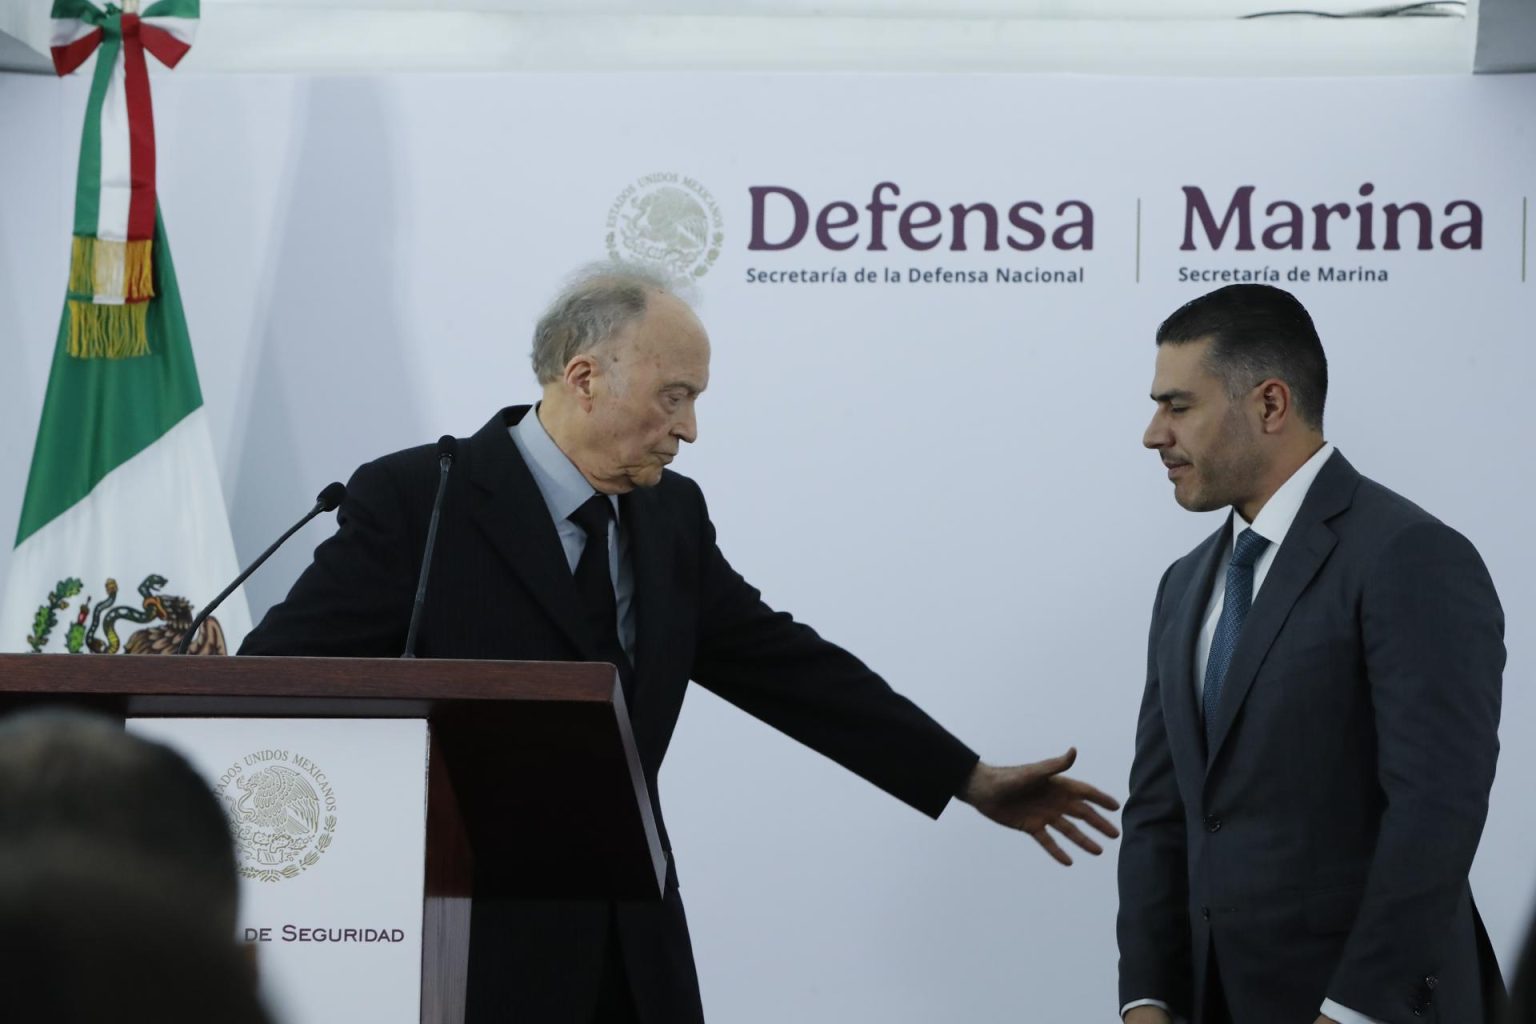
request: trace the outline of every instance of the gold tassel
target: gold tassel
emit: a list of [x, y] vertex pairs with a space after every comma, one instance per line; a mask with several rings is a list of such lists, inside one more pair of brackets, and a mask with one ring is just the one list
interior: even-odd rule
[[126, 242], [124, 277], [126, 288], [125, 298], [130, 302], [141, 302], [153, 297], [151, 239]]
[[94, 253], [92, 285], [91, 294], [106, 298], [119, 299], [124, 297], [124, 274], [126, 259], [126, 243], [97, 239], [93, 247]]
[[67, 349], [70, 357], [86, 359], [119, 359], [149, 355], [147, 332], [148, 303], [100, 304], [71, 299], [69, 303], [70, 325]]
[[70, 277], [68, 288], [71, 293], [79, 295], [95, 295], [95, 281], [94, 276], [96, 239], [86, 236], [73, 236]]
[[73, 239], [69, 291], [77, 296], [97, 296], [134, 302], [153, 298], [152, 241], [147, 239], [123, 242], [76, 235]]

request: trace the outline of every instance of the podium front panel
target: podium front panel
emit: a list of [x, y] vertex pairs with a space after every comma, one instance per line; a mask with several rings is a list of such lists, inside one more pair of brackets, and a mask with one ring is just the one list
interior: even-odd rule
[[130, 718], [127, 728], [180, 750], [204, 776], [229, 815], [241, 877], [240, 936], [254, 946], [263, 995], [276, 1017], [290, 1024], [324, 1024], [352, 1020], [381, 1024], [415, 1024], [420, 1020], [427, 805], [428, 730], [426, 721], [406, 719], [369, 720]]

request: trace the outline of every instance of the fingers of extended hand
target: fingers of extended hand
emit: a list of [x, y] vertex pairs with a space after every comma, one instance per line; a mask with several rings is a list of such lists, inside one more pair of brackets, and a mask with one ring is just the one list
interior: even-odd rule
[[1031, 767], [1038, 769], [1045, 774], [1058, 774], [1070, 768], [1075, 762], [1077, 755], [1076, 747], [1072, 747], [1062, 754], [1037, 763]]
[[1067, 807], [1065, 812], [1084, 821], [1103, 834], [1111, 838], [1118, 838], [1120, 833], [1117, 827], [1101, 815], [1084, 801], [1077, 801]]
[[1081, 831], [1068, 817], [1062, 816], [1053, 821], [1051, 825], [1074, 844], [1094, 855], [1100, 855], [1103, 851], [1102, 847], [1094, 840]]
[[1119, 801], [1110, 795], [1087, 783], [1073, 779], [1063, 781], [1069, 785], [1073, 795], [1080, 799], [1090, 801], [1108, 810], [1118, 810], [1120, 806]]
[[1030, 832], [1031, 836], [1057, 861], [1065, 866], [1069, 866], [1073, 863], [1070, 857], [1059, 845], [1054, 838], [1043, 826]]

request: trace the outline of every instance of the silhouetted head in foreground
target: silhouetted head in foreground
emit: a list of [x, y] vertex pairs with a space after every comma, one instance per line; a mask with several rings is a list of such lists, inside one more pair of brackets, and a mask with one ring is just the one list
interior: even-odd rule
[[10, 1024], [270, 1024], [258, 999], [253, 971], [229, 933], [186, 900], [169, 901], [164, 883], [132, 858], [81, 848], [79, 838], [32, 842], [0, 853], [0, 990], [5, 991], [2, 1018]]
[[182, 756], [167, 747], [126, 733], [119, 722], [103, 716], [73, 711], [28, 711], [0, 720], [0, 855], [21, 856], [28, 847], [43, 845], [76, 849], [111, 862], [120, 858], [135, 865], [143, 886], [164, 888], [166, 902], [207, 919], [211, 930], [233, 940], [238, 908], [238, 877], [228, 822], [211, 789]]

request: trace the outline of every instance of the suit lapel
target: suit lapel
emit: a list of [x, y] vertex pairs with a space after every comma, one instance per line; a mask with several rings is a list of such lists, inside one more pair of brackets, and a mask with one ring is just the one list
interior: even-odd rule
[[1213, 764], [1257, 675], [1258, 669], [1299, 597], [1325, 563], [1338, 540], [1326, 522], [1349, 507], [1360, 476], [1337, 451], [1328, 460], [1313, 483], [1253, 603], [1224, 680], [1215, 724], [1212, 730], [1207, 765]]
[[1197, 640], [1209, 600], [1215, 574], [1230, 535], [1230, 514], [1221, 527], [1196, 550], [1195, 566], [1191, 580], [1173, 613], [1166, 633], [1172, 642], [1172, 652], [1167, 677], [1170, 685], [1163, 687], [1164, 718], [1183, 735], [1192, 738], [1194, 746], [1184, 743], [1173, 743], [1174, 750], [1204, 750], [1204, 731], [1196, 695], [1196, 668], [1194, 664]]
[[504, 409], [470, 439], [470, 516], [492, 547], [514, 572], [528, 591], [587, 660], [601, 660], [585, 619], [575, 582], [550, 513], [533, 478], [507, 431], [528, 412], [528, 406]]
[[670, 567], [673, 548], [673, 530], [653, 489], [633, 491], [620, 497], [620, 508], [627, 525], [635, 585], [636, 649], [635, 669], [637, 694], [646, 694], [648, 683], [655, 684], [667, 637], [675, 635], [672, 620], [675, 602], [669, 598]]

